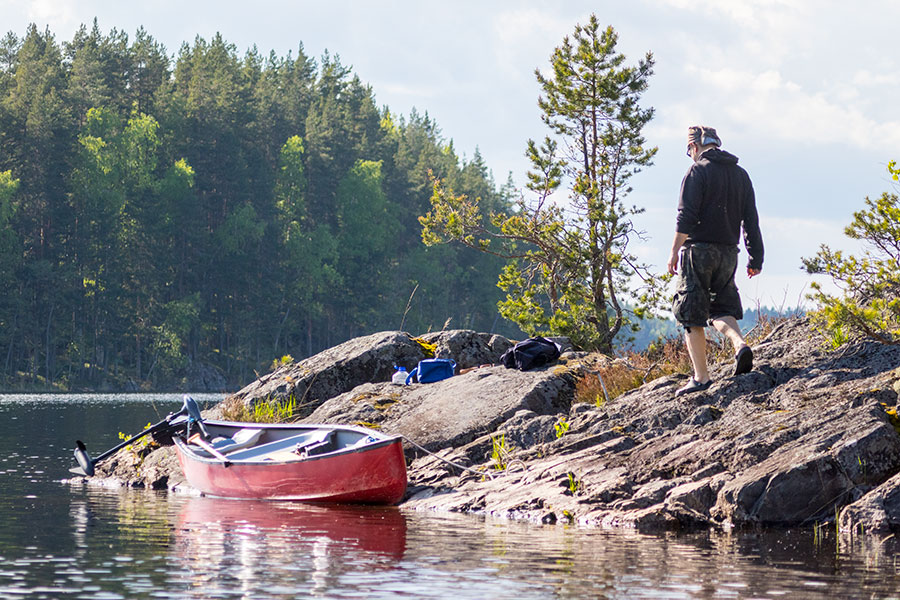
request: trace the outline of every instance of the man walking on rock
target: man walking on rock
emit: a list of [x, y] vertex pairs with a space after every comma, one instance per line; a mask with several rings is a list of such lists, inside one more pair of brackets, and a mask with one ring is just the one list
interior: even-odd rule
[[688, 132], [687, 154], [694, 160], [682, 183], [676, 223], [676, 232], [668, 265], [669, 274], [679, 274], [673, 304], [674, 318], [686, 329], [685, 342], [693, 367], [693, 376], [687, 384], [676, 392], [676, 396], [708, 389], [712, 382], [707, 368], [705, 326], [713, 326], [730, 340], [735, 350], [735, 376], [752, 370], [753, 353], [742, 337], [737, 321], [743, 317], [741, 301], [734, 279], [737, 267], [741, 230], [748, 255], [747, 274], [752, 278], [761, 272], [764, 251], [752, 184], [746, 171], [738, 165], [738, 157], [720, 149], [721, 141], [712, 127], [692, 126]]

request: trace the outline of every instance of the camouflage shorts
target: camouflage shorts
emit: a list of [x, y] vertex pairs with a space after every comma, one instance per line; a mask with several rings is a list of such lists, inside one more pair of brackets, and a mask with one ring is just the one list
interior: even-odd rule
[[687, 329], [691, 327], [704, 327], [710, 324], [712, 320], [727, 316], [742, 320], [743, 310], [739, 294], [734, 279], [737, 266], [738, 248], [730, 245], [707, 243], [694, 243], [681, 248], [679, 276], [673, 301], [673, 312], [676, 320]]

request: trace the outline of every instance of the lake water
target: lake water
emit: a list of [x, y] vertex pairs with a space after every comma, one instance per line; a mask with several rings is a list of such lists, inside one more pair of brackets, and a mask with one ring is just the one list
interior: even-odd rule
[[[900, 558], [894, 541], [857, 540], [840, 546], [833, 530], [814, 535], [813, 529], [727, 535], [713, 532], [651, 535], [532, 524], [467, 515], [417, 513], [396, 508], [326, 507], [289, 503], [220, 500], [137, 490], [107, 489], [62, 483], [73, 463], [74, 439], [84, 439], [93, 457], [119, 442], [118, 431], [132, 434], [181, 406], [179, 395], [0, 395], [0, 598], [79, 598], [105, 600], [124, 598], [317, 598], [342, 599], [449, 598], [475, 599], [686, 598], [900, 598]], [[201, 404], [215, 402], [219, 397], [198, 395]]]

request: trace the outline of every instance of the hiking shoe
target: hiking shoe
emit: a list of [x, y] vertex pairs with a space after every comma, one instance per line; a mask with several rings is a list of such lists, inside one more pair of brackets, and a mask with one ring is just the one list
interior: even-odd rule
[[749, 346], [745, 346], [735, 355], [735, 365], [734, 374], [735, 376], [748, 373], [752, 370], [753, 362], [753, 354], [751, 349]]
[[692, 377], [688, 383], [683, 387], [676, 391], [675, 395], [676, 397], [696, 392], [707, 390], [712, 385], [712, 380], [702, 383], [699, 382]]

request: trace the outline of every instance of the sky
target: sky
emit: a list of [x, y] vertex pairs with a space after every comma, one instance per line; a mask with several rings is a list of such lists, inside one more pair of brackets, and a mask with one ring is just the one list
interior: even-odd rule
[[[429, 113], [459, 154], [470, 160], [478, 150], [500, 185], [510, 176], [521, 187], [528, 167], [524, 152], [528, 139], [541, 140], [548, 132], [540, 119], [535, 69], [547, 69], [552, 51], [592, 14], [619, 33], [619, 50], [631, 65], [651, 51], [656, 65], [641, 105], [655, 108], [655, 118], [643, 129], [649, 144], [659, 149], [653, 165], [635, 177], [628, 201], [647, 210], [634, 221], [648, 238], [631, 246], [643, 261], [664, 272], [671, 247], [679, 185], [691, 161], [685, 154], [687, 127], [698, 124], [716, 127], [725, 149], [738, 156], [753, 180], [766, 251], [763, 273], [750, 281], [741, 267], [736, 280], [746, 308], [765, 306], [786, 309], [812, 305], [805, 297], [813, 279], [801, 270], [801, 258], [814, 256], [822, 243], [860, 255], [862, 248], [842, 233], [868, 196], [874, 199], [892, 188], [886, 162], [900, 158], [900, 115], [896, 110], [900, 89], [896, 36], [900, 1], [872, 0], [862, 3], [828, 0], [647, 0], [592, 1], [404, 0], [373, 2], [334, 0], [181, 1], [163, 0], [131, 3], [109, 0], [0, 0], [3, 30], [22, 36], [30, 23], [49, 28], [59, 42], [71, 40], [78, 26], [96, 21], [104, 33], [114, 28], [132, 35], [141, 26], [174, 56], [183, 43], [220, 34], [242, 53], [255, 45], [260, 52], [284, 56], [302, 46], [308, 56], [336, 55], [373, 89], [377, 103], [396, 114]], [[834, 290], [827, 279], [819, 279], [826, 289]]]

